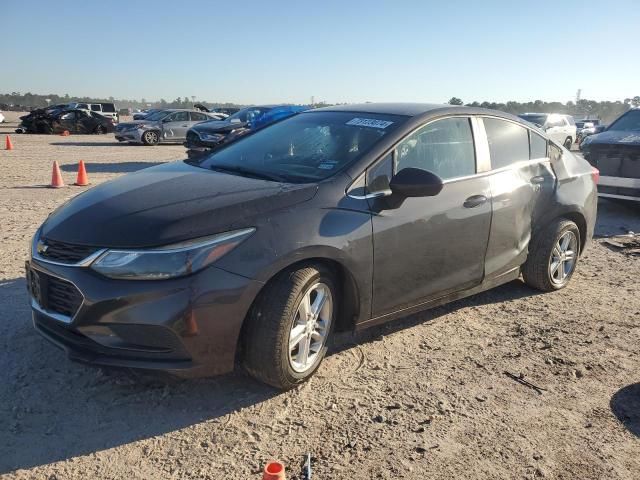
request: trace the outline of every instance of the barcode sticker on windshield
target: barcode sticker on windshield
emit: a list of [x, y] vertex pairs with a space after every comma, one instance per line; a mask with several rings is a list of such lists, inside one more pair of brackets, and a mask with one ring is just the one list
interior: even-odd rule
[[347, 125], [373, 128], [384, 129], [395, 122], [382, 120], [365, 118], [354, 118], [346, 123]]

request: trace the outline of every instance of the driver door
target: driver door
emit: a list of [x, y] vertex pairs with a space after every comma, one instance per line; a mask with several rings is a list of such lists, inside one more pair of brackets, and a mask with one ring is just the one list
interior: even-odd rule
[[167, 117], [163, 121], [163, 139], [171, 141], [180, 141], [185, 139], [187, 130], [191, 127], [189, 112], [187, 111], [178, 111], [180, 112], [175, 112]]
[[60, 115], [58, 119], [58, 125], [53, 127], [53, 133], [60, 133], [67, 130], [71, 133], [78, 133], [76, 128], [77, 118], [78, 111], [69, 111]]
[[[485, 176], [477, 174], [475, 147], [470, 117], [451, 117], [426, 124], [400, 142], [392, 152], [367, 171], [367, 188], [370, 195], [380, 192], [381, 197], [369, 199], [372, 212], [374, 259], [373, 300], [372, 313], [374, 317], [400, 310], [426, 301], [480, 284], [484, 273], [484, 262], [491, 222], [491, 205], [490, 180]], [[391, 175], [407, 167], [423, 169], [436, 174], [443, 179], [444, 186], [440, 193], [432, 197], [398, 198], [388, 194]]]

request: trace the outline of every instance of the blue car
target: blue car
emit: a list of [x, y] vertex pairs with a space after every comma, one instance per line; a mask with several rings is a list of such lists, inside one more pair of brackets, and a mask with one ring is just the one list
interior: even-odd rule
[[285, 105], [265, 105], [248, 107], [241, 110], [222, 121], [209, 121], [201, 123], [193, 127], [187, 132], [185, 144], [189, 158], [196, 158], [203, 155], [252, 131], [309, 109], [309, 106]]

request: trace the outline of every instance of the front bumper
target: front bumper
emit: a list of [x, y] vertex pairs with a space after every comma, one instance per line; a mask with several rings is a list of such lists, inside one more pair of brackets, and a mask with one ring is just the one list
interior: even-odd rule
[[209, 267], [191, 276], [171, 280], [151, 281], [129, 281], [108, 279], [85, 267], [66, 266], [31, 260], [27, 265], [27, 282], [31, 297], [34, 327], [43, 336], [66, 351], [70, 359], [91, 363], [127, 367], [164, 370], [183, 376], [197, 376], [221, 374], [231, 371], [234, 366], [237, 343], [242, 323], [262, 283], [213, 267]]
[[142, 143], [142, 135], [145, 131], [141, 129], [134, 129], [120, 130], [116, 128], [115, 132], [114, 132], [116, 140], [121, 141], [134, 142], [138, 143]]

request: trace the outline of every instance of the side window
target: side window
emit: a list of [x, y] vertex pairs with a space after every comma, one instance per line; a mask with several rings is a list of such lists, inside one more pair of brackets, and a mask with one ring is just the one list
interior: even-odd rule
[[371, 193], [389, 190], [389, 184], [392, 176], [393, 168], [393, 154], [390, 153], [375, 165], [367, 170], [366, 177], [366, 185], [367, 193]]
[[172, 115], [171, 120], [173, 122], [188, 122], [189, 120], [189, 112], [177, 112]]
[[60, 116], [60, 120], [67, 120], [71, 121], [75, 120], [76, 116], [76, 113], [74, 112], [69, 112]]
[[205, 114], [196, 112], [190, 112], [191, 120], [192, 121], [197, 121], [199, 122], [207, 120], [208, 118]]
[[530, 159], [538, 159], [547, 157], [547, 141], [541, 136], [537, 134], [532, 131], [529, 131], [530, 137]]
[[94, 111], [98, 112], [102, 111], [101, 109], [101, 105], [97, 104], [92, 104], [91, 106], [91, 110]]
[[457, 177], [472, 175], [476, 173], [475, 151], [469, 118], [448, 118], [428, 124], [409, 136], [396, 147], [397, 171], [407, 168], [418, 168], [435, 173], [444, 180]]
[[508, 166], [519, 161], [525, 161], [529, 159], [529, 141], [527, 129], [509, 121], [491, 118], [484, 118], [483, 120], [489, 144], [492, 170]]

